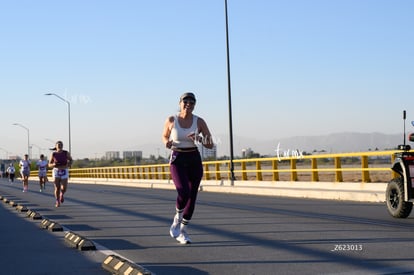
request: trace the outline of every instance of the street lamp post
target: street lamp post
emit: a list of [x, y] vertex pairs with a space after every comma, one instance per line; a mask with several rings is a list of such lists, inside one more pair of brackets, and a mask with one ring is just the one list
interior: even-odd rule
[[30, 132], [28, 128], [21, 124], [17, 123], [13, 123], [13, 125], [18, 126], [25, 129], [27, 132], [27, 139], [28, 149], [27, 153], [29, 157], [30, 158], [31, 158], [30, 149]]
[[233, 186], [233, 182], [235, 179], [233, 157], [234, 159], [233, 152], [233, 140], [232, 113], [231, 94], [231, 90], [230, 69], [229, 44], [228, 25], [228, 21], [227, 4], [227, 0], [225, 0], [225, 16], [226, 34], [226, 38], [227, 60], [227, 68], [228, 90], [228, 101], [229, 121], [229, 125], [230, 147], [230, 176], [232, 184]]
[[69, 152], [73, 153], [72, 152], [71, 147], [71, 123], [70, 116], [71, 118], [70, 111], [70, 103], [69, 101], [54, 93], [46, 93], [45, 95], [49, 96], [51, 95], [55, 96], [66, 103], [68, 108], [68, 124], [69, 140], [68, 139], [69, 145]]

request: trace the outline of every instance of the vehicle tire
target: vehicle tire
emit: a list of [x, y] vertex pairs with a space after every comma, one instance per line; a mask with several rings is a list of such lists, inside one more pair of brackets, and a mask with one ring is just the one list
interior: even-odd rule
[[391, 216], [398, 218], [407, 218], [411, 212], [413, 207], [413, 203], [404, 201], [404, 181], [402, 177], [398, 177], [391, 180], [388, 184], [386, 190], [386, 199], [387, 209]]

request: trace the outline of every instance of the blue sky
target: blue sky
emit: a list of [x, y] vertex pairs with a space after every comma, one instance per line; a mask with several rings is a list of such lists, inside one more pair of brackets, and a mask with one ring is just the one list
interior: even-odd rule
[[[2, 95], [0, 145], [0, 158], [6, 154], [21, 155], [27, 151], [27, 135], [25, 129], [11, 125], [18, 122], [30, 130], [30, 143], [34, 143], [33, 156], [53, 145], [50, 140], [62, 139], [68, 145], [67, 106], [63, 101], [43, 93], [56, 93], [71, 102], [72, 154], [77, 158], [102, 156], [105, 151], [143, 150], [144, 156], [165, 152], [160, 137], [166, 116], [177, 112], [179, 95], [188, 90], [194, 91], [198, 99], [195, 112], [206, 120], [219, 145], [219, 154], [228, 155], [227, 147], [229, 130], [224, 0], [141, 0], [37, 1], [21, 0], [0, 2], [0, 89]], [[267, 151], [275, 150], [280, 137], [319, 135], [342, 132], [378, 132], [393, 134], [402, 132], [401, 112], [406, 108], [409, 120], [414, 120], [414, 32], [413, 1], [403, 0], [228, 0], [233, 126], [236, 155], [240, 149], [254, 146], [264, 140], [274, 140], [275, 146]], [[252, 140], [247, 145], [237, 141], [243, 136]]]

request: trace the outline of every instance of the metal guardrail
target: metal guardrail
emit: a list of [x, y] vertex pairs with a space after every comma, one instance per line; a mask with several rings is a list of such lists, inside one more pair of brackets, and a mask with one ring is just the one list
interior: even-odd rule
[[[258, 181], [308, 181], [315, 182], [322, 181], [339, 182], [348, 181], [371, 182], [388, 182], [394, 175], [390, 168], [395, 158], [395, 153], [401, 151], [391, 150], [389, 151], [379, 151], [313, 155], [282, 157], [244, 159], [237, 159], [233, 161], [236, 180], [247, 181], [247, 180]], [[169, 164], [155, 164], [153, 165], [121, 166], [105, 167], [77, 168], [70, 169], [70, 178], [87, 178], [128, 179], [146, 179], [165, 180], [170, 179]], [[203, 162], [204, 172], [204, 176], [203, 180], [230, 180], [230, 160], [222, 160], [220, 161], [207, 161]], [[37, 171], [32, 171], [32, 176], [36, 176]]]

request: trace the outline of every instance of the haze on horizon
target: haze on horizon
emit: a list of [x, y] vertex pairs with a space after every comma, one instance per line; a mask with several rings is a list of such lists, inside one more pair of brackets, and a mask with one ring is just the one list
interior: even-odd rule
[[[204, 118], [213, 134], [224, 142], [228, 140], [229, 128], [224, 1], [172, 1], [168, 0], [85, 1], [75, 0], [67, 2], [22, 0], [18, 1], [3, 1], [0, 5], [1, 38], [0, 55], [2, 62], [0, 69], [1, 108], [0, 157], [5, 154], [22, 155], [27, 151], [27, 135], [25, 130], [12, 124], [20, 123], [30, 130], [30, 142], [35, 153], [53, 146], [53, 141], [62, 140], [68, 146], [68, 120], [66, 103], [44, 93], [56, 93], [70, 102], [72, 155], [76, 158], [93, 158], [104, 155], [106, 151], [142, 150], [145, 156], [165, 153], [161, 139], [162, 126], [167, 116], [177, 112], [179, 96], [185, 91], [194, 91], [197, 97], [196, 114]], [[402, 133], [402, 111], [407, 109], [407, 121], [414, 120], [414, 86], [413, 82], [414, 68], [413, 1], [395, 0], [314, 0], [260, 0], [253, 2], [245, 0], [229, 0], [228, 4], [234, 146], [255, 148], [254, 144], [244, 145], [240, 137], [261, 143], [274, 140], [274, 147], [283, 138], [301, 136], [319, 136], [345, 132], [397, 134]]]

